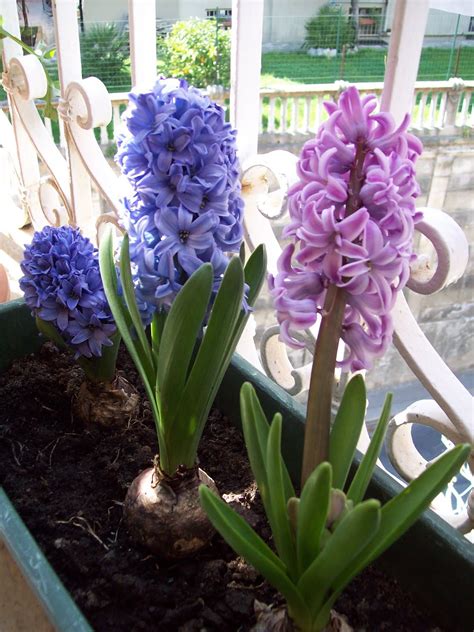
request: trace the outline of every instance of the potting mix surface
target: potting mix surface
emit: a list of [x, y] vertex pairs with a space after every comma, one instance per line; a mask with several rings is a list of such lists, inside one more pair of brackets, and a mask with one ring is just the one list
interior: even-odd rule
[[[151, 411], [128, 355], [121, 351], [118, 365], [128, 379], [137, 386], [142, 398], [138, 414], [126, 422], [123, 428], [111, 430], [84, 426], [73, 418], [71, 401], [83, 378], [82, 370], [50, 343], [46, 343], [39, 353], [15, 362], [0, 378], [0, 482], [55, 570], [96, 632], [148, 630], [166, 631], [246, 631], [255, 623], [254, 602], [281, 603], [274, 590], [216, 535], [211, 545], [193, 558], [175, 563], [163, 562], [131, 542], [122, 521], [122, 505], [129, 483], [144, 469], [152, 465], [157, 443]], [[271, 545], [271, 538], [240, 434], [222, 414], [212, 410], [199, 450], [200, 465], [215, 481], [221, 493]], [[414, 606], [411, 597], [393, 580], [373, 566], [351, 583], [336, 604], [337, 611], [345, 615], [356, 630], [424, 631], [440, 629], [430, 615]]]

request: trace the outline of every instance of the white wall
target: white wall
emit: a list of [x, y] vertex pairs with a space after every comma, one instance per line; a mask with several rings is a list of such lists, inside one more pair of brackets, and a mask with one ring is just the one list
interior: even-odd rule
[[83, 0], [83, 12], [85, 24], [96, 22], [116, 22], [126, 20], [128, 19], [128, 5], [127, 0]]

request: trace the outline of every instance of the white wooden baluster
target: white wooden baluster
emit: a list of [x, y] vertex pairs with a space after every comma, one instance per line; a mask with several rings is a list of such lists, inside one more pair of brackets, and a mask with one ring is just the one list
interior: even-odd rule
[[69, 115], [66, 97], [66, 92], [70, 82], [81, 81], [82, 75], [79, 34], [77, 22], [77, 0], [54, 0], [53, 7], [59, 76], [64, 107], [59, 114], [64, 117], [70, 178], [71, 198], [75, 222], [88, 237], [95, 239], [95, 229], [93, 220], [91, 182], [88, 172], [70, 135], [67, 124]]
[[288, 102], [288, 98], [284, 97], [282, 99], [281, 97], [280, 118], [280, 132], [284, 134], [287, 130], [287, 122]]
[[291, 125], [290, 130], [289, 130], [292, 134], [296, 134], [298, 130], [298, 111], [299, 99], [300, 98], [296, 97], [292, 99]]
[[108, 137], [107, 127], [106, 125], [102, 125], [101, 127], [100, 125], [100, 146], [105, 147], [108, 143], [109, 142]]
[[156, 79], [156, 5], [155, 1], [149, 0], [129, 0], [128, 6], [129, 10], [130, 46], [132, 81], [133, 86], [146, 86], [152, 85]]
[[467, 117], [470, 99], [471, 93], [470, 93], [466, 90], [463, 95], [463, 101], [461, 111], [458, 122], [458, 126], [462, 127], [467, 124]]
[[302, 132], [306, 134], [310, 132], [310, 123], [311, 105], [312, 101], [311, 97], [308, 97], [304, 99], [304, 106], [303, 127]]
[[439, 110], [438, 115], [438, 121], [437, 126], [440, 130], [444, 127], [445, 121], [446, 112], [447, 100], [448, 97], [447, 92], [443, 92], [441, 98]]
[[231, 65], [230, 119], [232, 124], [239, 132], [237, 139], [240, 161], [244, 162], [248, 157], [257, 153], [259, 123], [258, 118], [263, 20], [263, 0], [232, 0], [232, 19], [233, 23], [232, 34]]
[[[45, 96], [47, 84], [43, 68], [37, 58], [32, 55], [23, 55], [21, 51], [15, 56], [18, 50], [8, 38], [4, 40], [4, 53], [5, 65], [8, 69], [7, 79], [12, 120], [15, 128], [16, 143], [21, 171], [30, 181], [24, 179], [24, 191], [27, 204], [29, 204], [34, 226], [39, 229], [45, 224], [45, 216], [48, 222], [57, 225], [61, 223], [76, 223], [70, 199], [69, 179], [66, 161], [54, 143], [39, 114], [34, 100]], [[2, 0], [1, 13], [8, 21], [7, 30], [13, 33], [19, 33], [17, 6], [14, 0]], [[37, 154], [51, 173], [37, 180], [36, 176], [38, 168]]]
[[[237, 138], [238, 151], [241, 164], [257, 153], [259, 126], [260, 80], [264, 0], [232, 0], [232, 25], [230, 117], [231, 123], [239, 132]], [[240, 353], [256, 367], [262, 369], [253, 338], [254, 334], [255, 322], [254, 318], [250, 318], [236, 350]], [[251, 209], [246, 208], [246, 219], [249, 213], [253, 214]]]
[[320, 94], [317, 98], [316, 114], [315, 123], [315, 131], [318, 130], [320, 125], [321, 125], [323, 116], [324, 100], [324, 96]]
[[268, 133], [274, 133], [275, 131], [275, 98], [271, 96], [269, 98], [269, 105], [268, 122], [267, 129]]
[[427, 95], [425, 92], [422, 92], [419, 104], [418, 121], [418, 128], [422, 131], [425, 126], [424, 120]]
[[116, 135], [120, 127], [121, 122], [120, 109], [120, 105], [118, 104], [113, 104], [113, 123], [114, 137], [116, 137]]
[[420, 59], [424, 35], [427, 21], [429, 6], [429, 0], [399, 0], [396, 4], [391, 33], [382, 97], [381, 110], [391, 112], [396, 120], [401, 120], [405, 113], [411, 111], [419, 59]]
[[432, 92], [431, 93], [431, 99], [429, 111], [428, 126], [429, 129], [434, 129], [435, 125], [435, 118], [437, 101], [438, 97], [438, 93], [434, 91]]
[[[16, 142], [15, 156], [12, 157], [19, 167], [18, 173], [23, 189], [21, 193], [22, 203], [34, 222], [36, 227], [41, 228], [45, 222], [40, 203], [38, 193], [40, 178], [38, 159], [31, 140], [18, 112], [13, 106], [13, 97], [7, 92], [12, 124]], [[1, 0], [1, 12], [4, 28], [20, 39], [20, 31], [18, 19], [18, 9], [16, 0]], [[3, 40], [3, 68], [8, 68], [9, 60], [13, 57], [21, 57], [24, 53], [19, 45], [7, 38]]]

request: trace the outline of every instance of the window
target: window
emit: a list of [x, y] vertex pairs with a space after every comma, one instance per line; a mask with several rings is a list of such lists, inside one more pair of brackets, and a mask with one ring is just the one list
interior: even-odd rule
[[232, 9], [227, 9], [215, 8], [213, 9], [207, 9], [206, 12], [206, 17], [211, 18], [215, 18], [217, 15], [218, 19], [231, 18], [232, 14]]
[[375, 36], [379, 35], [381, 30], [382, 16], [382, 8], [359, 8], [359, 36], [360, 38]]
[[206, 17], [209, 19], [214, 19], [219, 22], [219, 26], [226, 30], [231, 28], [232, 9], [230, 8], [228, 9], [217, 8], [213, 9], [206, 9]]

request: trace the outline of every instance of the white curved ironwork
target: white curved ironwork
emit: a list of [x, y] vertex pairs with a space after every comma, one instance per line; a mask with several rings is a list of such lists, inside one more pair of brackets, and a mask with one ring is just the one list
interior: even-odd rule
[[[47, 84], [44, 69], [38, 60], [33, 54], [20, 57], [8, 57], [8, 48], [4, 53], [4, 58], [7, 65], [8, 71], [3, 74], [2, 81], [9, 95], [9, 100], [19, 119], [13, 118], [13, 124], [17, 133], [19, 125], [28, 136], [37, 154], [48, 169], [50, 176], [47, 181], [48, 187], [54, 182], [54, 189], [58, 192], [60, 197], [53, 202], [51, 192], [46, 197], [47, 207], [41, 206], [45, 200], [45, 194], [41, 192], [42, 181], [38, 178], [36, 186], [42, 211], [47, 221], [51, 222], [51, 208], [59, 209], [63, 205], [69, 223], [76, 224], [76, 218], [71, 202], [69, 191], [69, 173], [66, 161], [55, 144], [49, 132], [46, 128], [38, 112], [34, 100], [42, 97], [46, 94]], [[34, 213], [30, 204], [30, 209], [34, 226], [39, 227], [44, 224], [44, 220]]]

